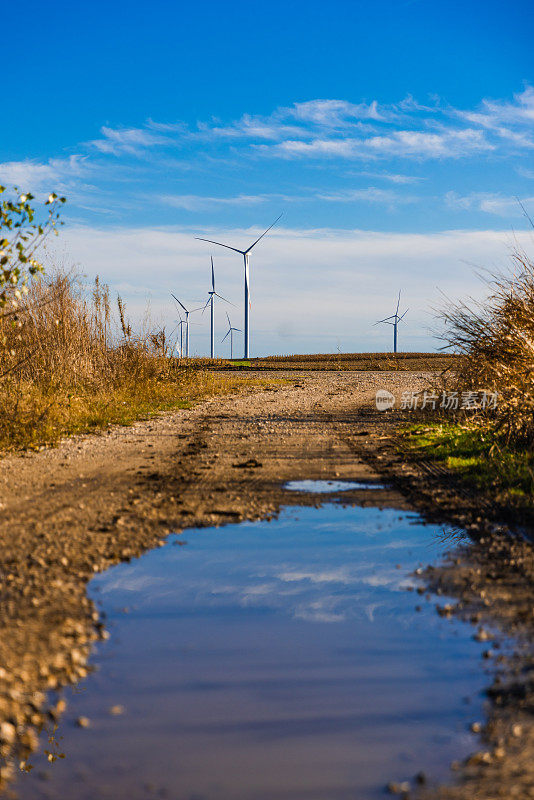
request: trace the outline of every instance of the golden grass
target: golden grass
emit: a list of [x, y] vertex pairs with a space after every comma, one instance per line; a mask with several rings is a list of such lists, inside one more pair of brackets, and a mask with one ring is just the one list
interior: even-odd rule
[[488, 417], [488, 424], [506, 440], [531, 445], [534, 441], [534, 263], [524, 254], [516, 251], [513, 255], [513, 267], [509, 274], [494, 276], [489, 282], [490, 296], [483, 304], [470, 306], [464, 303], [452, 306], [443, 313], [447, 332], [444, 338], [462, 357], [453, 376], [454, 387], [460, 390], [488, 390], [498, 393], [497, 407]]
[[182, 362], [172, 357], [169, 343], [164, 330], [147, 329], [144, 333], [134, 335], [123, 304], [119, 299], [116, 317], [112, 312], [108, 289], [97, 281], [90, 295], [75, 277], [62, 274], [48, 280], [35, 281], [16, 315], [0, 317], [0, 449], [35, 448], [55, 442], [63, 436], [97, 429], [113, 423], [124, 424], [168, 410], [188, 407], [200, 399], [241, 389], [254, 383], [242, 376], [224, 375], [209, 371], [210, 361], [200, 359]]

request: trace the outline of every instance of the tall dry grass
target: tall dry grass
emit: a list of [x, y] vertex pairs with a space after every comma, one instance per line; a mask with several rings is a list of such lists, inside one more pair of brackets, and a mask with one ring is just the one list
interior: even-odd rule
[[514, 252], [510, 273], [493, 276], [488, 280], [490, 295], [482, 305], [462, 303], [450, 306], [442, 315], [447, 327], [443, 337], [452, 348], [464, 356], [458, 364], [454, 381], [459, 390], [490, 390], [498, 393], [497, 408], [491, 412], [491, 425], [508, 442], [533, 444], [534, 440], [534, 264], [523, 252]]
[[127, 318], [127, 311], [119, 297], [116, 306], [111, 302], [108, 288], [97, 280], [91, 290], [73, 274], [58, 274], [53, 277], [34, 280], [15, 314], [0, 315], [0, 448], [34, 447], [55, 441], [63, 435], [88, 430], [115, 422], [122, 423], [163, 410], [186, 406], [199, 397], [226, 391], [245, 381], [210, 373], [198, 364], [185, 364], [172, 356], [172, 346], [164, 329], [147, 326], [141, 332], [134, 332]]

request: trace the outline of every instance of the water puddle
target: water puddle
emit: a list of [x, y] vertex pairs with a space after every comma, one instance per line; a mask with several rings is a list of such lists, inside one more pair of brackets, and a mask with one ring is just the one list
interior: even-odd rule
[[[188, 531], [135, 561], [112, 568], [93, 579], [90, 592], [107, 616], [110, 640], [99, 644], [92, 661], [99, 668], [79, 686], [65, 693], [69, 707], [56, 733], [66, 758], [50, 765], [35, 755], [33, 772], [19, 777], [17, 789], [21, 798], [68, 798], [72, 800], [107, 798], [193, 800], [369, 800], [382, 797], [387, 780], [407, 781], [422, 769], [434, 779], [447, 779], [451, 760], [464, 757], [476, 746], [468, 725], [481, 717], [481, 691], [485, 681], [480, 661], [483, 645], [472, 640], [472, 627], [437, 615], [433, 605], [412, 590], [411, 570], [438, 559], [444, 547], [438, 528], [423, 525], [415, 515], [390, 509], [347, 507], [335, 503], [319, 508], [287, 509], [275, 520]], [[74, 721], [83, 715], [91, 722], [87, 729], [77, 728]]]
[[296, 491], [310, 493], [334, 493], [355, 490], [363, 490], [386, 489], [387, 487], [383, 484], [367, 482], [346, 481], [324, 480], [302, 480], [298, 481], [291, 481], [286, 483], [283, 488], [289, 491]]

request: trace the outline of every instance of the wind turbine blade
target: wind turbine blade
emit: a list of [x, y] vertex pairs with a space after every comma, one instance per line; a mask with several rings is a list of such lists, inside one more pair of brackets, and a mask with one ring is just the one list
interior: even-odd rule
[[228, 330], [228, 331], [221, 341], [222, 342], [226, 339], [228, 335], [230, 335], [231, 330]]
[[203, 315], [205, 311], [209, 304], [211, 299], [213, 298], [209, 297], [205, 304], [202, 308], [202, 313]]
[[224, 244], [213, 240], [209, 240], [204, 238], [199, 237], [195, 237], [196, 240], [204, 241], [218, 245], [234, 251], [243, 255], [244, 255], [244, 251], [239, 250], [230, 246]]
[[395, 314], [396, 317], [398, 314], [399, 307], [400, 305], [400, 301], [401, 291], [399, 291], [397, 306]]
[[241, 329], [233, 328], [232, 329], [233, 331], [238, 332], [242, 332], [242, 330]]
[[218, 294], [219, 293], [214, 292], [215, 295], [220, 299], [228, 303], [234, 307], [235, 307], [235, 304]]
[[406, 314], [408, 312], [409, 308], [408, 308], [399, 319], [399, 321], [403, 319], [403, 318]]
[[215, 279], [214, 272], [213, 257], [211, 257], [211, 262], [212, 282], [212, 289], [215, 293]]
[[187, 311], [187, 309], [185, 307], [171, 291], [171, 296], [176, 300], [183, 309], [186, 313]]
[[227, 318], [228, 322], [230, 328], [231, 326], [231, 324], [229, 316], [227, 312], [226, 313]]
[[193, 313], [197, 311], [203, 310], [204, 307], [197, 307], [199, 308], [192, 309], [190, 313]]
[[245, 254], [249, 253], [258, 242], [269, 232], [280, 219], [283, 215], [283, 213], [279, 215], [279, 216], [255, 242], [246, 250], [244, 254]]
[[[391, 319], [393, 319], [395, 315], [392, 315], [388, 317], [380, 320], [374, 323], [375, 325], [378, 324], [386, 322]], [[393, 324], [392, 322], [391, 324]]]

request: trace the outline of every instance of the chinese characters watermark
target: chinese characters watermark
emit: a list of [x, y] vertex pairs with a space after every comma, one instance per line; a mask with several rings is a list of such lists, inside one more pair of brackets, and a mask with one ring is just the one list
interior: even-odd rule
[[[431, 390], [422, 391], [406, 391], [402, 392], [399, 406], [400, 410], [438, 410], [445, 411], [468, 410], [491, 410], [496, 409], [498, 400], [498, 392], [492, 392], [485, 390], [451, 391], [444, 390], [439, 393]], [[393, 408], [395, 404], [395, 396], [384, 388], [376, 392], [376, 406], [379, 411], [386, 411]]]

